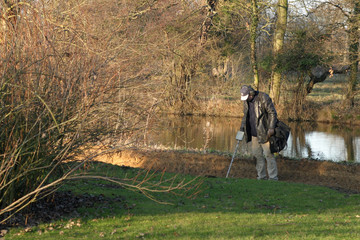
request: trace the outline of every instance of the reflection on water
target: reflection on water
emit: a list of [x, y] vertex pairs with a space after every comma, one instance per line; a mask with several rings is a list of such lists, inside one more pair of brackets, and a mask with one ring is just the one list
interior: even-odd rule
[[[235, 118], [195, 117], [197, 116], [185, 117], [167, 117], [167, 119], [163, 118], [158, 122], [154, 123], [147, 137], [149, 145], [163, 145], [169, 147], [183, 148], [192, 149], [213, 150], [233, 152], [236, 144], [235, 136], [240, 126], [241, 119]], [[343, 161], [356, 162], [360, 162], [360, 127], [355, 128], [328, 124], [306, 123], [287, 123], [291, 128], [291, 134], [288, 141], [288, 146], [280, 154], [289, 157], [298, 159], [303, 158], [309, 158], [321, 160], [327, 160], [339, 162]], [[247, 154], [247, 145], [242, 141], [239, 150], [240, 153]]]

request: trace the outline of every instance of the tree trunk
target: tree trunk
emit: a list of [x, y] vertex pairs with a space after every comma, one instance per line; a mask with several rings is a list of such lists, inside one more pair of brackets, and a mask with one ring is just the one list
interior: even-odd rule
[[357, 0], [356, 2], [355, 0], [354, 11], [352, 15], [349, 20], [349, 26], [350, 28], [348, 33], [349, 35], [349, 42], [350, 40], [349, 49], [350, 72], [350, 73], [348, 81], [348, 92], [346, 98], [348, 105], [352, 107], [354, 106], [354, 101], [357, 82], [358, 65], [359, 59], [358, 60], [359, 52], [359, 31], [360, 19], [359, 21], [360, 15], [360, 4]]
[[273, 45], [273, 49], [274, 63], [272, 67], [271, 87], [270, 91], [270, 95], [273, 99], [274, 103], [277, 104], [279, 103], [280, 91], [281, 77], [281, 73], [276, 70], [277, 64], [276, 65], [278, 55], [282, 50], [284, 42], [284, 37], [286, 29], [287, 23], [287, 22], [288, 0], [279, 0], [278, 5], [277, 14], [277, 18], [274, 35]]
[[251, 61], [254, 79], [254, 86], [258, 91], [259, 87], [259, 77], [257, 63], [257, 58], [256, 54], [257, 50], [256, 45], [257, 33], [257, 29], [259, 20], [258, 15], [258, 11], [257, 0], [252, 0], [252, 14], [251, 18], [250, 35], [251, 56]]
[[301, 111], [302, 113], [301, 106], [302, 106], [306, 96], [307, 95], [306, 88], [304, 85], [305, 83], [305, 75], [302, 73], [301, 73], [297, 80], [298, 83], [294, 91], [294, 97], [292, 113], [294, 119], [299, 120], [301, 120]]
[[354, 162], [355, 160], [355, 156], [354, 141], [355, 141], [353, 136], [351, 134], [347, 133], [345, 137], [344, 135], [344, 139], [346, 148], [347, 158], [349, 162]]
[[191, 82], [192, 77], [196, 70], [195, 71], [195, 67], [193, 64], [187, 65], [186, 63], [182, 63], [180, 72], [178, 88], [179, 88], [179, 99], [180, 107], [179, 111], [180, 115], [187, 115], [192, 107], [189, 100], [189, 89]]
[[200, 38], [200, 45], [204, 45], [207, 40], [207, 36], [210, 29], [212, 25], [212, 20], [216, 13], [215, 9], [216, 11], [217, 0], [207, 0], [208, 8], [207, 19], [206, 17], [201, 27]]

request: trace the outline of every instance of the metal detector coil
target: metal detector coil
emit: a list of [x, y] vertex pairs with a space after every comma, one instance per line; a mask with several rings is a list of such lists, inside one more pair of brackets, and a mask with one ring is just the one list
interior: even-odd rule
[[239, 145], [239, 142], [243, 139], [244, 135], [244, 132], [242, 131], [238, 131], [236, 137], [237, 142], [234, 153], [233, 154], [231, 162], [227, 173], [226, 177], [227, 179], [230, 172], [231, 167], [235, 156]]
[[236, 136], [236, 140], [240, 141], [243, 140], [244, 134], [244, 132], [242, 131], [238, 131]]

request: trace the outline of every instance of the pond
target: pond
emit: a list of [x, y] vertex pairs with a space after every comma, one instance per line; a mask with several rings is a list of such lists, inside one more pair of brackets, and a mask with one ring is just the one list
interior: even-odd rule
[[[147, 138], [147, 144], [153, 146], [157, 145], [179, 149], [196, 149], [206, 151], [218, 151], [233, 152], [236, 145], [236, 141], [235, 137], [241, 122], [240, 118], [211, 117], [189, 116], [184, 117], [172, 116], [165, 116], [157, 119], [148, 133]], [[297, 159], [308, 158], [320, 160], [339, 162], [343, 161], [360, 163], [360, 127], [356, 127], [346, 126], [341, 124], [337, 125], [320, 123], [299, 122], [286, 122], [291, 128], [291, 134], [288, 140], [287, 146], [280, 154], [287, 157]], [[246, 155], [248, 152], [248, 145], [241, 141], [238, 153]]]

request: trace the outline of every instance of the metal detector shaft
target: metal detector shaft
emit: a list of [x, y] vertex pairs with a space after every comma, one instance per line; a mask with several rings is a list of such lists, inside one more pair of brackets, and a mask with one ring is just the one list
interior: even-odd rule
[[228, 176], [230, 172], [231, 167], [235, 156], [239, 145], [240, 140], [238, 140], [236, 145], [235, 150], [233, 154], [231, 162], [229, 168], [227, 172], [226, 178], [228, 178]]

